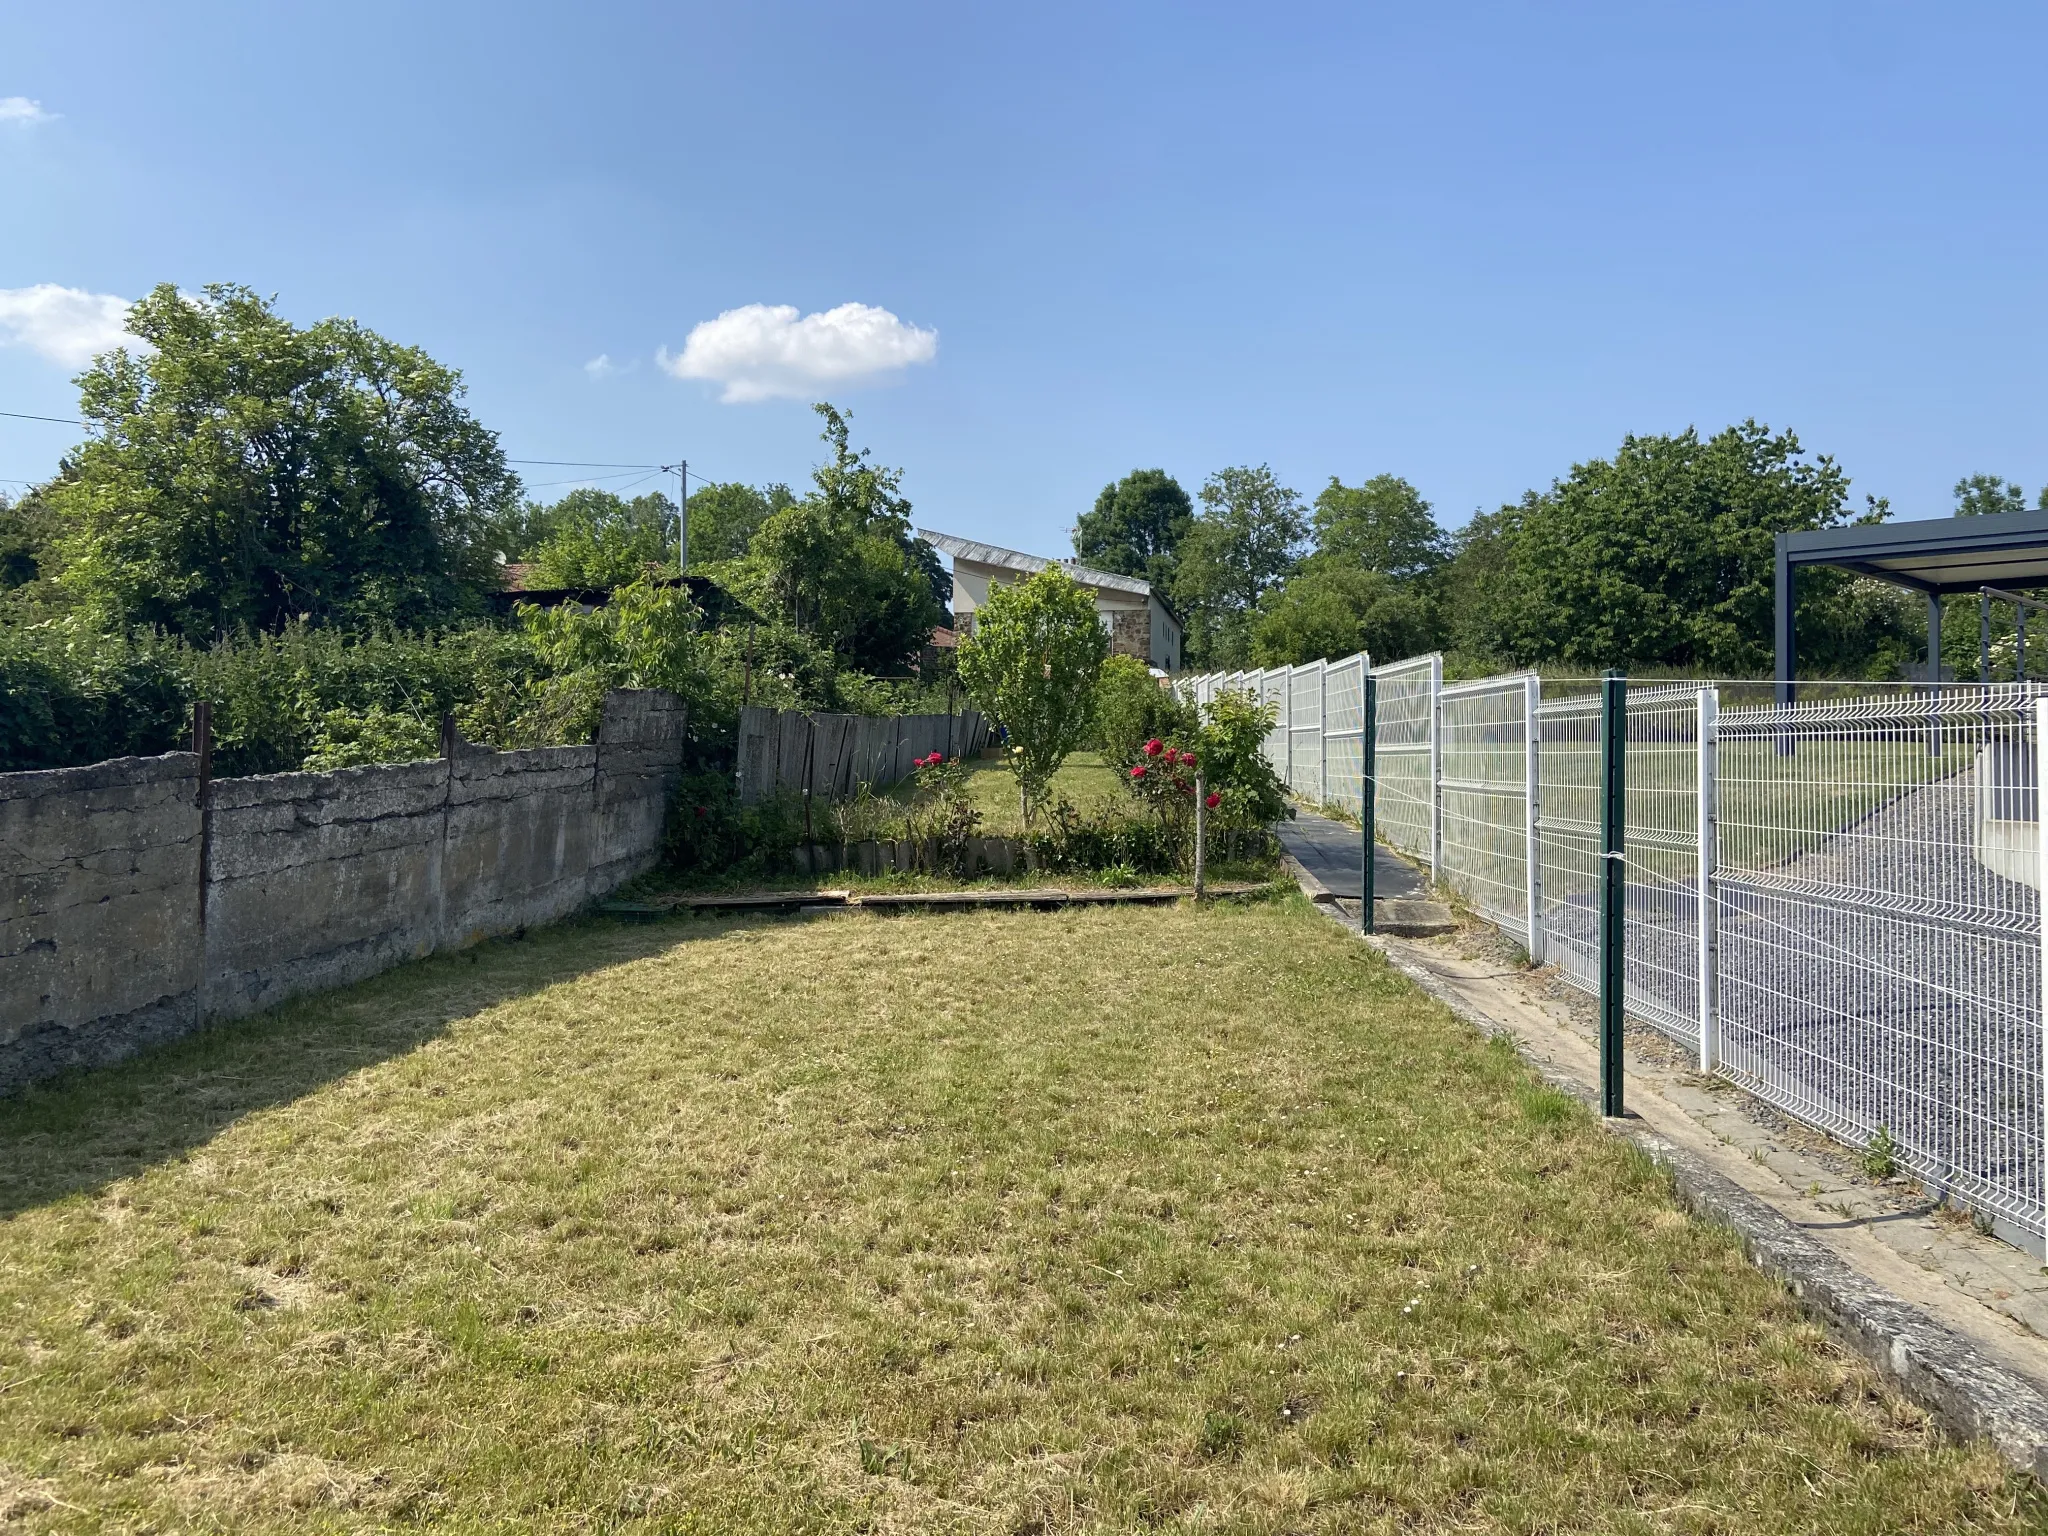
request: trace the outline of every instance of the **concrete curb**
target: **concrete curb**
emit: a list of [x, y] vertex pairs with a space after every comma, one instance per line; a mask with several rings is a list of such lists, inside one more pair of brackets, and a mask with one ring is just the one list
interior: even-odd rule
[[[2017, 1468], [2048, 1482], [2048, 1394], [2032, 1381], [1983, 1358], [1968, 1340], [1872, 1281], [1832, 1254], [1778, 1211], [1638, 1121], [1610, 1120], [1603, 1122], [1670, 1173], [1681, 1204], [1695, 1216], [1735, 1231], [1751, 1263], [1780, 1281], [1800, 1304], [1950, 1433], [1962, 1439], [1984, 1438]], [[1475, 1008], [1422, 967], [1401, 958], [1375, 936], [1358, 935], [1401, 974], [1483, 1034], [1515, 1039], [1513, 1031]], [[1598, 1114], [1597, 1090], [1573, 1077], [1530, 1063], [1546, 1083], [1577, 1098]]]
[[[1376, 933], [1400, 937], [1430, 937], [1455, 931], [1458, 923], [1450, 908], [1442, 903], [1419, 898], [1379, 898], [1373, 903]], [[1359, 906], [1359, 901], [1335, 894], [1314, 874], [1291, 855], [1283, 854], [1281, 860], [1282, 871], [1293, 878], [1311, 901], [1336, 914], [1341, 914], [1344, 900]]]

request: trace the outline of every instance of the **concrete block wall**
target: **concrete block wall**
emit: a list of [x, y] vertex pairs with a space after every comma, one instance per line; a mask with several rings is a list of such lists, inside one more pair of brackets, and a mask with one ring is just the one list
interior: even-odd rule
[[170, 1038], [196, 1027], [203, 973], [200, 916], [201, 817], [199, 758], [183, 753], [147, 759], [125, 759], [79, 768], [0, 775], [0, 1090]]
[[614, 692], [607, 699], [597, 745], [502, 753], [457, 745], [447, 758], [398, 765], [215, 781], [202, 792], [198, 758], [189, 753], [0, 778], [0, 1093], [69, 1067], [110, 1061], [213, 1020], [249, 1014], [294, 996], [362, 979], [403, 961], [564, 916], [650, 867], [658, 857], [668, 797], [683, 759], [684, 715], [676, 699], [657, 692]]

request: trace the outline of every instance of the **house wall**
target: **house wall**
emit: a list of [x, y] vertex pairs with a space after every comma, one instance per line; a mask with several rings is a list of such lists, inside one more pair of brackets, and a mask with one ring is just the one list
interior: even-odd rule
[[0, 775], [0, 847], [21, 851], [0, 881], [0, 1093], [68, 1068], [111, 1061], [214, 1020], [251, 1013], [294, 996], [360, 979], [410, 959], [561, 917], [652, 865], [659, 851], [666, 802], [682, 760], [683, 713], [669, 694], [616, 691], [607, 698], [597, 745], [502, 753], [460, 747], [451, 758], [379, 767], [215, 781], [202, 792], [197, 758], [186, 753], [45, 773]]
[[[1165, 671], [1177, 670], [1181, 661], [1180, 627], [1158, 595], [1090, 587], [1114, 654], [1131, 655]], [[975, 612], [986, 603], [989, 587], [1021, 580], [1023, 573], [1011, 569], [991, 567], [956, 557], [953, 570], [953, 607], [956, 633], [964, 638], [973, 632]]]

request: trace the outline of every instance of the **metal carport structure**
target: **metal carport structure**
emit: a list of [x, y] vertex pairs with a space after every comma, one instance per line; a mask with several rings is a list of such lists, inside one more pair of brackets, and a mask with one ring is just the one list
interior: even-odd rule
[[1956, 517], [1777, 534], [1776, 539], [1775, 606], [1776, 692], [1781, 705], [1794, 699], [1796, 578], [1801, 566], [1822, 565], [1836, 567], [1918, 591], [1926, 596], [1929, 635], [1930, 681], [1940, 678], [1941, 597], [1997, 590], [2009, 598], [2009, 589], [2048, 585], [2048, 508], [1975, 517]]

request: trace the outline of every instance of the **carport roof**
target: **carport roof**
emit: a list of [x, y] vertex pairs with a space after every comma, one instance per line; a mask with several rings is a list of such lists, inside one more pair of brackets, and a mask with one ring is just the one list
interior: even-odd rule
[[1973, 592], [1985, 586], [2008, 588], [2048, 585], [2048, 508], [1974, 517], [1957, 517], [1848, 527], [1777, 535], [1778, 556], [1786, 566], [1829, 565], [1936, 595]]

